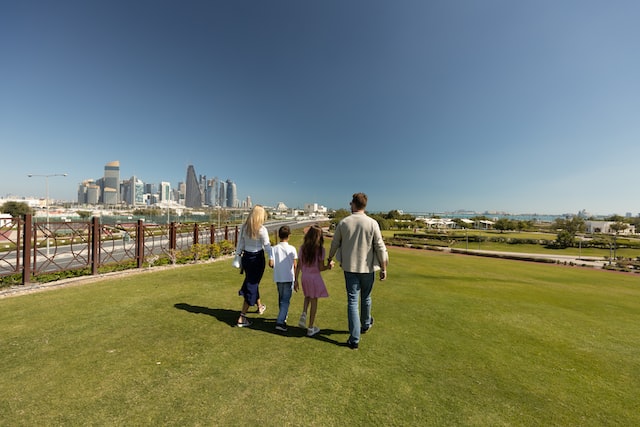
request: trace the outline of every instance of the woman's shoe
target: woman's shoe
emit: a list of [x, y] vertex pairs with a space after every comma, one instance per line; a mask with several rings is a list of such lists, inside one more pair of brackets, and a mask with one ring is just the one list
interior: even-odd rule
[[238, 321], [236, 326], [239, 327], [247, 327], [251, 325], [251, 322], [247, 319], [245, 315], [241, 314], [240, 316], [242, 320], [242, 321], [239, 322]]

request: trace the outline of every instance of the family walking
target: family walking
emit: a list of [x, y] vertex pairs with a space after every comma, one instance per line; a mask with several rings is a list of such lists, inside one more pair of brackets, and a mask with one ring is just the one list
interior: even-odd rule
[[279, 243], [272, 248], [264, 222], [267, 214], [262, 206], [255, 206], [240, 231], [236, 252], [242, 255], [241, 262], [245, 277], [239, 293], [244, 299], [237, 326], [244, 327], [251, 325], [245, 314], [250, 307], [257, 305], [259, 314], [263, 314], [267, 307], [260, 302], [259, 286], [266, 266], [265, 251], [269, 258], [269, 266], [273, 268], [273, 277], [278, 289], [279, 311], [275, 327], [279, 331], [287, 331], [286, 323], [292, 293], [298, 291], [301, 283], [304, 295], [303, 309], [297, 326], [307, 329], [307, 336], [311, 337], [319, 333], [320, 329], [316, 324], [318, 299], [330, 296], [320, 272], [333, 268], [335, 258], [343, 268], [347, 298], [347, 311], [349, 335], [346, 345], [353, 350], [358, 349], [361, 335], [371, 329], [375, 321], [371, 314], [373, 285], [375, 280], [375, 272], [379, 270], [380, 280], [386, 280], [388, 257], [378, 222], [366, 215], [367, 196], [363, 193], [355, 193], [350, 203], [352, 213], [337, 224], [328, 254], [325, 250], [322, 230], [317, 224], [308, 228], [299, 251], [288, 243], [290, 230], [286, 225], [278, 230]]

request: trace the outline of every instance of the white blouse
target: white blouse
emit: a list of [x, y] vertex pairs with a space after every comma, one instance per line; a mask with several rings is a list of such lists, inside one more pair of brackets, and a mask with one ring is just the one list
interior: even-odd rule
[[244, 225], [241, 230], [236, 249], [236, 253], [240, 255], [243, 251], [250, 252], [257, 252], [263, 249], [267, 252], [269, 257], [272, 258], [272, 252], [271, 245], [269, 239], [269, 235], [268, 231], [264, 225], [260, 227], [257, 239], [253, 239], [245, 235]]

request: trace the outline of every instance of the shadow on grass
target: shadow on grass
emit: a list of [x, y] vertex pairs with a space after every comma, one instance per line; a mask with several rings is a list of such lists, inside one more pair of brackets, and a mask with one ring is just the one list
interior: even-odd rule
[[[322, 329], [319, 333], [312, 337], [306, 337], [307, 329], [294, 326], [288, 326], [288, 330], [285, 332], [275, 330], [275, 319], [257, 318], [248, 318], [251, 322], [251, 329], [269, 333], [285, 337], [314, 339], [340, 346], [346, 346], [346, 338], [348, 338], [348, 331], [329, 329]], [[197, 314], [204, 314], [215, 318], [219, 321], [225, 323], [231, 327], [236, 327], [239, 310], [219, 309], [192, 305], [185, 303], [175, 303], [174, 308]], [[345, 335], [344, 340], [337, 340], [332, 338], [333, 335]]]
[[200, 306], [196, 306], [185, 303], [177, 303], [173, 305], [175, 308], [196, 314], [203, 314], [211, 316], [215, 318], [219, 321], [227, 324], [232, 327], [236, 325], [238, 314], [238, 310], [221, 309], [217, 309]]

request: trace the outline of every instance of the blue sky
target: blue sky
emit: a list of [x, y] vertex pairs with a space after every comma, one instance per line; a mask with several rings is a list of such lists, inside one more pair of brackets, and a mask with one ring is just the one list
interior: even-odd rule
[[640, 214], [636, 162], [640, 154], [640, 1], [547, 0], [472, 0], [444, 1], [418, 0], [228, 1], [100, 0], [20, 1], [0, 0], [0, 142], [3, 153], [0, 174], [0, 195], [45, 196], [45, 178], [27, 178], [27, 174], [69, 173], [67, 178], [50, 178], [50, 196], [74, 201], [80, 181], [102, 177], [105, 163], [119, 159], [122, 179], [135, 175], [146, 182], [185, 181], [187, 165], [193, 164], [197, 173], [235, 181], [239, 197], [272, 206], [281, 200], [293, 208], [312, 201], [333, 208], [347, 208], [352, 192], [367, 192], [371, 211], [441, 212], [461, 209], [556, 214], [585, 210], [595, 214]]

